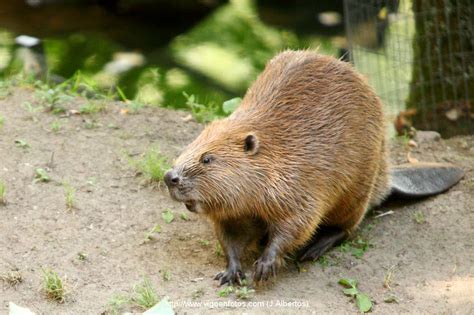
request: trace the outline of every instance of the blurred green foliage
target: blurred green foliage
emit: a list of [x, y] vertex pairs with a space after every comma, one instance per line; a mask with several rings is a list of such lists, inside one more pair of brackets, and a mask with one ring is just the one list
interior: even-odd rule
[[[56, 81], [67, 80], [69, 85], [80, 77], [80, 82], [87, 82], [88, 89], [92, 89], [95, 93], [101, 91], [109, 96], [112, 90], [115, 98], [149, 106], [162, 106], [190, 110], [199, 121], [206, 122], [216, 118], [230, 114], [235, 104], [228, 104], [226, 110], [222, 104], [227, 100], [242, 96], [269, 59], [278, 52], [286, 49], [317, 48], [326, 53], [335, 54], [335, 50], [330, 39], [324, 39], [316, 37], [301, 39], [288, 30], [282, 30], [266, 25], [259, 20], [254, 0], [233, 0], [217, 9], [187, 32], [176, 37], [165, 47], [159, 47], [145, 54], [137, 53], [123, 53], [127, 50], [111, 40], [92, 33], [73, 33], [61, 38], [46, 38], [43, 42], [48, 74], [44, 75], [50, 86]], [[14, 43], [14, 36], [6, 30], [0, 30], [0, 76], [5, 78], [22, 71], [23, 67], [22, 57]]]

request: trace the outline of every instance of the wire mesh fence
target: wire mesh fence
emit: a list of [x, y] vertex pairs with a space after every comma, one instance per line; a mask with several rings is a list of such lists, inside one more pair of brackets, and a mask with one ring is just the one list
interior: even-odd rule
[[474, 134], [474, 115], [472, 111], [474, 94], [474, 0], [345, 0], [345, 15], [346, 31], [352, 60], [356, 68], [367, 77], [370, 84], [374, 87], [386, 106], [387, 116], [392, 122], [400, 112], [411, 115], [416, 128], [437, 130], [447, 137], [456, 134]]

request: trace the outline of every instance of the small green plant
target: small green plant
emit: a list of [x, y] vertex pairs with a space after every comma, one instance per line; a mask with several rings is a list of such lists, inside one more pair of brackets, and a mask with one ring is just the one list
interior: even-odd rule
[[232, 286], [228, 286], [218, 291], [218, 296], [221, 297], [228, 297], [229, 295], [235, 291], [234, 287]]
[[86, 254], [83, 252], [78, 252], [77, 255], [78, 260], [82, 261], [86, 261], [87, 259], [87, 254]]
[[23, 103], [23, 105], [28, 112], [32, 115], [44, 109], [43, 108], [42, 106], [33, 106], [31, 102], [26, 101], [26, 102]]
[[148, 241], [153, 239], [154, 238], [154, 234], [162, 232], [161, 231], [161, 226], [159, 224], [155, 224], [152, 229], [145, 234], [145, 241]]
[[199, 242], [200, 245], [204, 247], [208, 247], [210, 243], [209, 242], [209, 241], [204, 239], [200, 239]]
[[75, 198], [75, 189], [67, 183], [64, 183], [63, 186], [64, 186], [65, 200], [66, 206], [69, 210], [73, 208], [74, 208]]
[[416, 223], [421, 224], [425, 223], [426, 221], [424, 215], [422, 211], [418, 211], [416, 212], [415, 212], [413, 216]]
[[46, 171], [47, 170], [45, 170], [41, 168], [37, 168], [35, 171], [35, 182], [49, 182], [50, 180], [50, 178]]
[[174, 220], [174, 216], [173, 212], [169, 209], [166, 209], [166, 210], [162, 212], [162, 217], [164, 221], [168, 224], [172, 222]]
[[122, 101], [126, 104], [127, 104], [128, 109], [132, 114], [145, 107], [145, 104], [137, 100], [129, 100], [121, 88], [117, 86], [116, 89], [119, 96]]
[[183, 221], [188, 221], [190, 220], [188, 215], [186, 213], [182, 213], [181, 212], [180, 217]]
[[115, 315], [121, 314], [123, 309], [126, 305], [130, 303], [130, 298], [124, 295], [122, 295], [118, 294], [111, 297], [107, 304], [108, 304], [107, 311], [112, 314]]
[[351, 297], [355, 299], [357, 306], [361, 312], [365, 313], [370, 311], [372, 308], [372, 302], [370, 298], [367, 294], [360, 292], [357, 287], [357, 280], [352, 279], [348, 278], [341, 278], [338, 283], [345, 287], [343, 290], [344, 294]]
[[221, 245], [219, 244], [221, 243], [217, 243], [215, 247], [215, 251], [214, 251], [216, 256], [219, 257], [224, 257], [224, 253]]
[[82, 114], [90, 115], [105, 111], [106, 109], [106, 105], [105, 103], [101, 103], [89, 102], [88, 103], [80, 107], [79, 112]]
[[206, 123], [214, 120], [220, 117], [219, 113], [220, 109], [216, 104], [212, 102], [206, 105], [200, 103], [194, 95], [189, 95], [185, 92], [183, 92], [183, 96], [185, 97], [186, 101], [186, 105], [191, 111], [194, 118], [199, 122]]
[[54, 120], [56, 121], [52, 122], [50, 127], [52, 132], [53, 132], [57, 133], [61, 128], [61, 126], [58, 120]]
[[58, 274], [50, 269], [42, 269], [43, 290], [49, 298], [58, 302], [63, 303], [65, 299], [66, 293], [62, 279], [58, 275]]
[[6, 184], [2, 181], [0, 179], [0, 204], [6, 204], [6, 193], [7, 189], [6, 188]]
[[371, 246], [372, 246], [368, 240], [364, 238], [359, 235], [356, 239], [344, 241], [339, 247], [339, 249], [343, 252], [351, 252], [352, 256], [353, 256], [360, 259]]
[[254, 289], [250, 289], [246, 286], [243, 286], [236, 289], [235, 292], [237, 299], [244, 299], [246, 300], [252, 298], [255, 292], [255, 290]]
[[18, 139], [14, 141], [15, 145], [18, 147], [25, 149], [30, 147], [28, 143], [24, 140], [20, 139]]
[[329, 266], [329, 260], [328, 256], [324, 255], [323, 255], [319, 257], [317, 261], [321, 266], [323, 268], [324, 268]]
[[5, 119], [1, 114], [0, 117], [0, 128], [3, 127]]
[[85, 120], [84, 121], [84, 128], [87, 129], [95, 129], [99, 127], [100, 125], [95, 119], [87, 120], [89, 119]]
[[161, 182], [165, 173], [170, 167], [166, 157], [162, 154], [158, 148], [151, 148], [145, 152], [142, 159], [135, 160], [130, 158], [129, 163], [136, 168], [138, 172], [142, 174], [151, 182]]
[[163, 272], [163, 280], [168, 281], [172, 280], [171, 279], [171, 275], [170, 271], [166, 270], [164, 271]]
[[149, 279], [145, 278], [143, 282], [140, 284], [135, 285], [133, 289], [133, 293], [131, 298], [131, 302], [142, 309], [146, 310], [157, 304], [159, 300], [157, 295]]

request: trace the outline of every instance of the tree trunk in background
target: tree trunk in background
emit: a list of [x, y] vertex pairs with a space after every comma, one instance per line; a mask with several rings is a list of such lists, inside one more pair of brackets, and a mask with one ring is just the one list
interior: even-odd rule
[[417, 113], [413, 121], [415, 127], [419, 129], [437, 130], [444, 136], [450, 136], [456, 134], [474, 134], [474, 115], [473, 110], [474, 96], [474, 4], [471, 0], [413, 0], [413, 9], [415, 16], [415, 25], [413, 70], [409, 96], [407, 102], [407, 107], [416, 109]]

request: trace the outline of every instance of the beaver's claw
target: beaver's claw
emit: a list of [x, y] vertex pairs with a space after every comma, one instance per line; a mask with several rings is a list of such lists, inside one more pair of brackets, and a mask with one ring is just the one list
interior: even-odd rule
[[258, 283], [263, 282], [268, 280], [270, 276], [276, 277], [277, 268], [277, 264], [275, 259], [268, 259], [261, 257], [255, 263], [255, 271], [253, 279], [255, 283]]
[[229, 268], [225, 271], [219, 272], [214, 278], [214, 280], [219, 280], [219, 286], [221, 286], [224, 284], [228, 283], [229, 285], [233, 285], [235, 284], [240, 286], [245, 278], [245, 273], [244, 273], [239, 269], [233, 268]]

